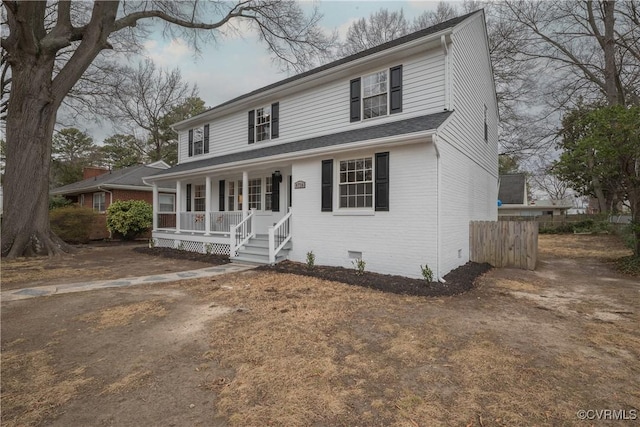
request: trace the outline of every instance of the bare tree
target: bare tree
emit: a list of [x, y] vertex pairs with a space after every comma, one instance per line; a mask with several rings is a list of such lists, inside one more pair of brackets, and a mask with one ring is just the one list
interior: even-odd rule
[[[146, 133], [136, 148], [145, 157], [152, 161], [167, 160], [170, 164], [175, 162], [175, 154], [170, 159], [166, 157], [170, 151], [177, 151], [175, 140], [166, 139], [166, 124], [164, 118], [189, 99], [197, 99], [197, 88], [183, 81], [179, 68], [171, 70], [158, 69], [150, 59], [139, 64], [137, 68], [124, 67], [117, 72], [112, 74], [109, 98], [113, 101], [106, 110], [104, 114], [111, 118], [118, 128], [130, 134], [134, 133], [139, 130]], [[200, 109], [193, 112], [198, 113], [204, 111], [204, 104], [201, 100]]]
[[549, 107], [559, 110], [575, 106], [578, 99], [591, 103], [605, 98], [610, 105], [621, 104], [638, 104], [640, 97], [640, 4], [637, 0], [627, 1], [590, 1], [547, 2], [537, 1], [507, 1], [496, 6], [503, 18], [512, 21], [530, 42], [520, 46], [519, 52], [524, 63], [542, 64], [553, 78], [541, 74], [540, 87], [544, 88], [542, 94]]
[[6, 115], [7, 154], [4, 191], [6, 207], [2, 224], [2, 255], [9, 257], [40, 254], [56, 254], [66, 249], [65, 244], [51, 232], [48, 219], [48, 182], [51, 163], [52, 137], [58, 111], [66, 97], [103, 51], [116, 48], [118, 37], [126, 34], [135, 38], [145, 36], [139, 29], [152, 20], [164, 23], [166, 34], [187, 37], [196, 48], [203, 42], [218, 40], [231, 22], [242, 20], [254, 30], [284, 68], [300, 70], [313, 65], [317, 57], [329, 53], [332, 42], [317, 25], [320, 17], [316, 10], [307, 17], [294, 1], [248, 0], [235, 2], [165, 1], [129, 1], [59, 2], [3, 0], [2, 20], [8, 31], [3, 30], [1, 45], [11, 69], [11, 86]]
[[362, 18], [354, 22], [348, 29], [345, 42], [340, 46], [339, 53], [340, 56], [346, 56], [360, 52], [367, 49], [395, 39], [407, 34], [410, 30], [410, 26], [404, 17], [403, 11], [392, 11], [382, 8], [380, 10], [371, 14], [368, 19]]
[[417, 31], [421, 29], [427, 28], [458, 16], [459, 14], [455, 4], [445, 2], [441, 0], [439, 1], [435, 11], [426, 11], [414, 19], [412, 26], [412, 31]]

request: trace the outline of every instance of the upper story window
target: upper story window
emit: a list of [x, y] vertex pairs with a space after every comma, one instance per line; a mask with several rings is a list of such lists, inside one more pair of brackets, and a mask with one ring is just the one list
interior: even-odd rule
[[267, 105], [266, 107], [260, 108], [256, 110], [256, 140], [258, 141], [269, 140], [271, 136], [271, 107]]
[[209, 124], [204, 125], [204, 126], [188, 130], [188, 156], [191, 157], [196, 155], [200, 155], [209, 153], [209, 144], [210, 140], [209, 133]]
[[388, 89], [387, 84], [387, 72], [386, 70], [366, 76], [362, 78], [362, 92], [363, 118], [366, 119], [380, 116], [387, 115], [387, 105], [388, 107], [387, 93]]
[[269, 106], [265, 106], [248, 112], [248, 143], [251, 144], [257, 141], [257, 142], [279, 138], [279, 103], [274, 103]]
[[350, 121], [355, 122], [381, 116], [402, 112], [402, 64], [387, 70], [382, 70], [350, 81]]

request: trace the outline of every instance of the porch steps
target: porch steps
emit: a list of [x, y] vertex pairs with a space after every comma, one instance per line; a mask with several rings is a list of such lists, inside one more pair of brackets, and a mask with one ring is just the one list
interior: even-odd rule
[[[238, 256], [231, 260], [240, 262], [264, 265], [269, 263], [268, 235], [256, 235], [237, 251]], [[290, 240], [276, 256], [276, 263], [288, 258], [287, 257], [292, 245]]]

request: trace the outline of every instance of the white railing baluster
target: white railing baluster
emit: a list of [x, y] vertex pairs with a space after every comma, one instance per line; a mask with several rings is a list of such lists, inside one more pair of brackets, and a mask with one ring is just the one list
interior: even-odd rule
[[290, 220], [293, 212], [290, 207], [288, 213], [275, 225], [269, 228], [268, 240], [269, 242], [269, 263], [274, 265], [277, 255], [291, 238], [291, 233]]

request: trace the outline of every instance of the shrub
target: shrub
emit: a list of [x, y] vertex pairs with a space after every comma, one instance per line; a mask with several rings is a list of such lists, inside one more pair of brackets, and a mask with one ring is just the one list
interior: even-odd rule
[[311, 270], [315, 267], [315, 255], [312, 251], [308, 251], [306, 255], [306, 261], [307, 267], [310, 271]]
[[138, 200], [127, 200], [125, 201], [117, 201], [111, 204], [107, 210], [107, 228], [113, 233], [119, 233], [123, 239], [128, 240], [134, 239], [135, 237], [151, 228], [153, 220], [153, 206], [146, 202]]
[[52, 231], [63, 240], [68, 243], [87, 243], [90, 239], [90, 234], [95, 222], [97, 214], [91, 209], [74, 205], [54, 209], [49, 212], [49, 217]]
[[49, 198], [49, 209], [50, 211], [54, 209], [70, 206], [73, 202], [65, 197], [60, 195], [56, 195]]
[[358, 276], [364, 275], [366, 263], [363, 259], [357, 259], [353, 261], [352, 262], [356, 270], [356, 275], [360, 275]]
[[420, 265], [421, 270], [423, 278], [424, 278], [427, 283], [431, 283], [433, 280], [433, 273], [431, 269], [425, 263], [425, 266]]

